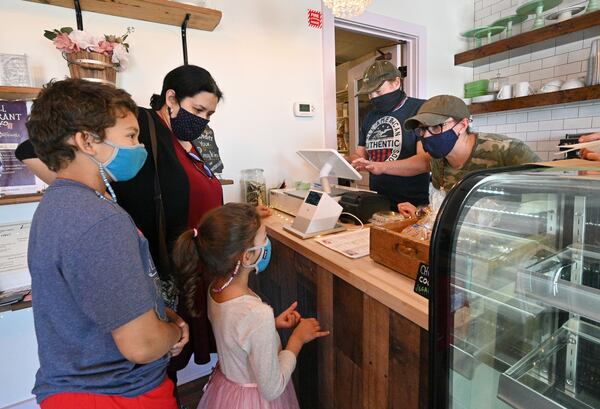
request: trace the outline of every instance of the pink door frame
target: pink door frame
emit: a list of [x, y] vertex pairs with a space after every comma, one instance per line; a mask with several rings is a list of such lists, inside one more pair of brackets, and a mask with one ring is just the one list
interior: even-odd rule
[[327, 7], [323, 6], [323, 60], [324, 132], [324, 146], [328, 148], [337, 149], [336, 122], [335, 61], [335, 28], [337, 27], [352, 31], [397, 39], [406, 40], [406, 51], [405, 59], [409, 74], [405, 87], [410, 95], [423, 98], [427, 95], [426, 88], [426, 70], [427, 66], [426, 53], [426, 28], [419, 25], [372, 13], [366, 12], [359, 16], [351, 19], [336, 18]]

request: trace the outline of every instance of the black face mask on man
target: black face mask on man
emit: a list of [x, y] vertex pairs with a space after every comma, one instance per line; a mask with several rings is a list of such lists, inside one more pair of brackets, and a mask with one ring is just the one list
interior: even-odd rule
[[405, 92], [400, 88], [394, 91], [371, 99], [370, 101], [373, 105], [376, 111], [383, 113], [390, 113], [395, 107], [399, 105], [406, 96]]
[[[172, 130], [176, 137], [180, 140], [190, 142], [200, 137], [205, 128], [208, 124], [209, 120], [200, 117], [193, 114], [181, 107], [180, 108], [176, 117], [170, 119]], [[171, 111], [169, 108], [169, 115]]]

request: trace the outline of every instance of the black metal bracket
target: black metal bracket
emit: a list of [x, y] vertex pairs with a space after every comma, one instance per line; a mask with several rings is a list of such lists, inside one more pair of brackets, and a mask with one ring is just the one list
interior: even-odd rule
[[183, 55], [184, 65], [188, 65], [187, 41], [187, 25], [191, 16], [189, 13], [187, 13], [181, 26], [181, 35], [182, 41]]
[[385, 53], [383, 52], [379, 49], [376, 50], [380, 55], [375, 58], [375, 60], [390, 60], [392, 59], [392, 55], [391, 52], [387, 52]]
[[79, 0], [74, 0], [74, 6], [75, 8], [77, 25], [77, 29], [83, 31], [83, 25], [81, 8]]
[[403, 79], [407, 77], [408, 69], [407, 71], [407, 66], [401, 66], [397, 68], [399, 70], [401, 74], [401, 78]]

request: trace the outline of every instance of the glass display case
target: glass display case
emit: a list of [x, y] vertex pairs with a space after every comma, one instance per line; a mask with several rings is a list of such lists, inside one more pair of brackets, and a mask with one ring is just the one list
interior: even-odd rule
[[451, 191], [442, 206], [432, 235], [430, 269], [433, 275], [430, 304], [430, 344], [432, 351], [430, 407], [463, 409], [496, 408], [600, 408], [600, 172], [572, 169], [530, 167], [499, 172], [490, 170], [470, 175]]

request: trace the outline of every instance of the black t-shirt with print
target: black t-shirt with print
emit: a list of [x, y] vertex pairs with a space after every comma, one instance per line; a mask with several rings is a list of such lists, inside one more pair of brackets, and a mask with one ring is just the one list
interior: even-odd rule
[[[415, 155], [417, 138], [413, 131], [406, 130], [403, 126], [405, 120], [415, 115], [425, 101], [408, 97], [402, 106], [391, 113], [385, 114], [374, 110], [367, 114], [360, 131], [358, 146], [365, 147], [369, 160], [379, 162], [405, 159]], [[370, 189], [389, 197], [392, 203], [392, 208], [395, 209], [397, 204], [403, 202], [410, 202], [415, 206], [428, 204], [428, 195], [430, 176], [429, 172], [410, 177], [386, 175], [370, 175]]]

